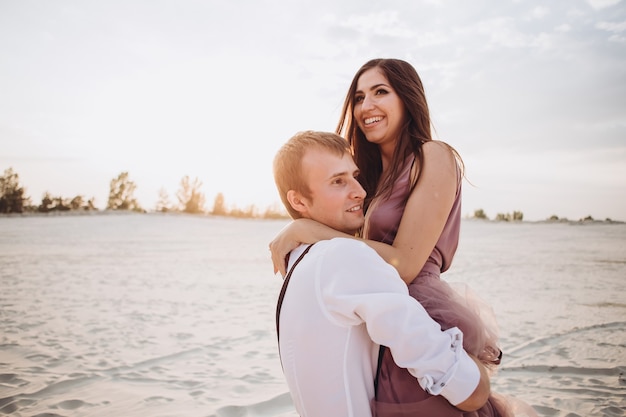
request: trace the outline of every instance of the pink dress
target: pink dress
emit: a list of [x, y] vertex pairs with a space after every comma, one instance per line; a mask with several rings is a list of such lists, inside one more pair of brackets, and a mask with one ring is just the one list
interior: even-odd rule
[[[455, 200], [444, 228], [438, 241], [422, 270], [408, 287], [410, 295], [418, 300], [435, 320], [445, 329], [456, 326], [464, 333], [464, 347], [467, 352], [475, 355], [492, 369], [499, 363], [500, 350], [497, 345], [497, 326], [490, 308], [475, 296], [467, 297], [469, 290], [462, 296], [460, 291], [453, 288], [447, 282], [440, 279], [440, 273], [445, 272], [450, 266], [458, 245], [461, 220], [461, 181], [460, 172]], [[381, 364], [377, 392], [377, 407], [385, 407], [379, 409], [380, 415], [399, 416], [515, 416], [504, 397], [493, 395], [485, 406], [476, 412], [464, 414], [440, 396], [434, 397], [422, 390], [417, 381], [407, 370], [396, 365], [388, 349], [386, 349]], [[392, 244], [395, 238], [405, 208], [404, 204], [409, 188], [410, 173], [414, 160], [413, 155], [405, 160], [405, 166], [388, 199], [375, 199], [367, 210], [364, 236], [369, 239]], [[374, 408], [375, 416], [378, 411]]]

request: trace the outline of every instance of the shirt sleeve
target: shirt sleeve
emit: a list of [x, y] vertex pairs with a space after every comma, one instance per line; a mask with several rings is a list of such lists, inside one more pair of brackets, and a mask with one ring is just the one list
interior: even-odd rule
[[339, 325], [350, 326], [365, 324], [371, 339], [376, 343], [388, 347], [396, 363], [417, 378], [421, 387], [431, 394], [444, 396], [451, 404], [455, 405], [467, 399], [477, 387], [480, 377], [478, 367], [462, 348], [462, 333], [457, 327], [442, 332], [440, 325], [433, 320], [419, 302], [410, 296], [406, 285], [392, 266], [388, 264], [372, 249], [364, 243], [351, 239], [334, 239], [319, 249], [323, 261], [318, 263], [319, 268], [316, 272], [317, 295], [329, 318]]

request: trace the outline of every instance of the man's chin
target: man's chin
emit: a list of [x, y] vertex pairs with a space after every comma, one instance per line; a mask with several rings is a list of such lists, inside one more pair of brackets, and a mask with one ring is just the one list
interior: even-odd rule
[[[362, 227], [364, 223], [364, 219], [363, 221], [348, 221], [330, 222], [324, 223], [328, 226], [334, 229], [347, 234], [352, 235], [356, 234]], [[355, 218], [350, 220], [356, 220]], [[346, 220], [348, 219], [343, 219]]]
[[354, 235], [361, 229], [362, 225], [358, 225], [360, 226], [347, 227], [343, 229], [343, 232], [347, 234]]

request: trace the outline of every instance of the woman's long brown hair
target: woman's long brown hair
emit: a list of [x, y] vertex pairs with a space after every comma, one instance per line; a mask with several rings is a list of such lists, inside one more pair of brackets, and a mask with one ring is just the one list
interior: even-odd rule
[[[367, 193], [366, 208], [373, 198], [380, 195], [388, 196], [399, 176], [405, 160], [412, 153], [419, 161], [419, 168], [418, 175], [412, 180], [407, 198], [415, 187], [420, 178], [424, 161], [421, 145], [432, 140], [431, 133], [431, 121], [422, 81], [412, 65], [402, 60], [394, 59], [373, 59], [364, 64], [356, 73], [348, 90], [344, 103], [340, 120], [337, 127], [336, 132], [346, 138], [353, 150], [355, 161], [361, 172], [359, 180]], [[391, 86], [404, 104], [406, 114], [405, 123], [401, 130], [392, 158], [388, 174], [379, 185], [382, 173], [382, 163], [379, 146], [368, 141], [364, 134], [359, 128], [354, 118], [354, 102], [358, 81], [362, 74], [373, 68], [379, 68], [388, 80]], [[463, 175], [463, 163], [457, 151], [452, 146], [447, 145], [453, 153]]]

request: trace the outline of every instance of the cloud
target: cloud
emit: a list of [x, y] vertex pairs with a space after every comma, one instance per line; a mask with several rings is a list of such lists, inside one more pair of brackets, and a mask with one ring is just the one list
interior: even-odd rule
[[604, 30], [614, 33], [620, 33], [626, 31], [626, 21], [618, 22], [611, 22], [601, 21], [596, 24], [596, 28]]
[[555, 27], [554, 31], [558, 33], [564, 33], [568, 32], [572, 29], [570, 25], [568, 24], [561, 24], [556, 27]]
[[491, 49], [500, 47], [511, 48], [524, 48], [532, 45], [534, 37], [532, 34], [524, 33], [517, 29], [515, 21], [512, 17], [498, 17], [487, 20], [479, 21], [473, 28], [469, 27], [469, 32], [475, 32], [488, 40], [486, 47]]
[[586, 0], [587, 3], [593, 8], [597, 10], [601, 10], [619, 4], [623, 0]]
[[618, 22], [613, 22], [601, 21], [596, 24], [596, 28], [609, 32], [611, 34], [608, 39], [611, 42], [622, 43], [626, 43], [626, 36], [622, 35], [623, 32], [626, 31], [626, 21]]
[[545, 17], [550, 13], [550, 9], [544, 6], [537, 6], [531, 10], [530, 14], [533, 19], [541, 19]]
[[341, 26], [351, 28], [360, 33], [366, 33], [373, 36], [381, 36], [399, 38], [409, 38], [415, 36], [415, 32], [411, 29], [400, 19], [397, 11], [393, 10], [386, 10], [384, 11], [362, 15], [352, 15], [338, 22], [329, 22]]

